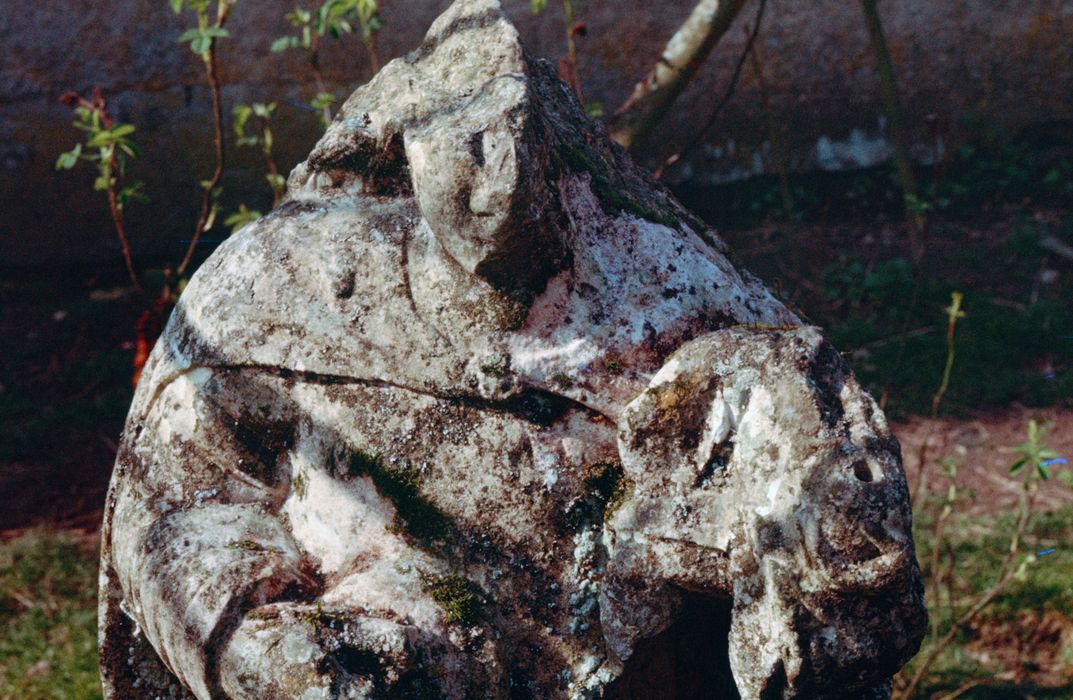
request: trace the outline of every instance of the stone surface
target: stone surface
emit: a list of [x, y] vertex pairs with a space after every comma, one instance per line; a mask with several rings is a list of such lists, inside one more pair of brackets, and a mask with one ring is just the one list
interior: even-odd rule
[[754, 278], [730, 264], [723, 244], [608, 141], [546, 64], [528, 57], [495, 0], [458, 0], [433, 24], [422, 46], [354, 93], [308, 159], [291, 173], [285, 203], [223, 244], [191, 281], [142, 375], [118, 456], [107, 505], [101, 575], [101, 662], [106, 698], [643, 697], [657, 681], [663, 697], [699, 697], [717, 684], [744, 697], [886, 697], [891, 674], [916, 651], [926, 622], [899, 449], [878, 409], [816, 329], [804, 326]]
[[[178, 259], [193, 227], [200, 193], [196, 184], [211, 173], [210, 100], [196, 59], [176, 39], [190, 19], [173, 17], [166, 2], [41, 0], [31, 3], [6, 2], [0, 8], [0, 240], [0, 266], [120, 264], [104, 198], [92, 190], [92, 168], [56, 173], [53, 168], [57, 156], [76, 142], [70, 111], [56, 100], [66, 90], [88, 91], [96, 84], [110, 97], [118, 118], [135, 124], [142, 153], [131, 174], [145, 183], [153, 205], [130, 208], [130, 229], [138, 259], [145, 265]], [[691, 167], [670, 172], [694, 184], [778, 170], [783, 159], [791, 169], [856, 168], [887, 158], [890, 150], [878, 122], [883, 108], [858, 2], [815, 0], [807, 3], [769, 0], [760, 41], [769, 96], [766, 100], [749, 65], [707, 146], [699, 150]], [[958, 119], [968, 114], [1011, 130], [1065, 120], [1066, 129], [1035, 134], [1044, 144], [1069, 143], [1068, 123], [1073, 112], [1073, 0], [1027, 0], [1018, 3], [907, 0], [882, 4], [916, 157], [934, 157], [934, 140], [928, 117], [955, 125], [951, 139], [959, 139]], [[282, 16], [294, 8], [291, 0], [240, 1], [230, 21], [231, 37], [221, 44], [226, 115], [236, 102], [280, 100], [280, 114], [275, 124], [277, 154], [286, 168], [303, 159], [319, 133], [316, 116], [301, 107], [316, 91], [301, 53], [271, 54], [270, 42], [290, 29]], [[589, 33], [579, 43], [587, 97], [611, 111], [620, 105], [694, 5], [696, 0], [622, 0], [578, 4]], [[675, 107], [642, 157], [660, 161], [706, 121], [714, 97], [726, 90], [755, 7], [748, 7]], [[408, 51], [448, 1], [444, 0], [385, 0], [380, 46], [386, 58]], [[556, 62], [565, 52], [560, 8], [553, 2], [541, 16], [532, 16], [529, 0], [508, 0], [504, 4], [533, 52]], [[264, 210], [270, 204], [256, 149], [235, 149], [225, 181], [224, 204], [232, 211], [241, 201]], [[328, 44], [322, 62], [330, 86], [345, 95], [370, 76], [369, 63], [358, 37]]]

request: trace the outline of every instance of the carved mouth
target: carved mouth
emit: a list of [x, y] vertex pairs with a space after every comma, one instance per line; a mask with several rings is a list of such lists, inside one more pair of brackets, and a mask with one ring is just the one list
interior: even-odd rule
[[605, 690], [604, 700], [624, 700], [628, 698], [664, 698], [670, 700], [685, 700], [689, 698], [735, 698], [740, 696], [730, 666], [728, 643], [730, 624], [730, 602], [685, 592], [682, 606], [673, 623], [665, 631], [640, 643], [626, 664], [623, 674]]

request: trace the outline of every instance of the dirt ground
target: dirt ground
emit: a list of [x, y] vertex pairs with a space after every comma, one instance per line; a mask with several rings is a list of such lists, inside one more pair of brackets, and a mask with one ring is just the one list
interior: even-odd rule
[[[934, 460], [942, 457], [955, 458], [959, 463], [957, 482], [959, 490], [967, 491], [973, 496], [965, 511], [974, 515], [1000, 514], [1011, 510], [1016, 504], [1021, 492], [1021, 479], [1009, 475], [1009, 467], [1017, 458], [1009, 449], [1025, 441], [1028, 420], [1035, 418], [1039, 423], [1052, 425], [1043, 439], [1045, 443], [1073, 464], [1073, 411], [1062, 409], [1035, 409], [1016, 406], [966, 419], [935, 419], [912, 417], [893, 426], [902, 446], [904, 463], [911, 490], [915, 488], [919, 478], [922, 449], [929, 470], [926, 475], [929, 493], [942, 493], [947, 490], [948, 480], [934, 465]], [[1037, 501], [1040, 510], [1048, 511], [1073, 502], [1073, 490], [1060, 479], [1049, 479], [1041, 489]]]

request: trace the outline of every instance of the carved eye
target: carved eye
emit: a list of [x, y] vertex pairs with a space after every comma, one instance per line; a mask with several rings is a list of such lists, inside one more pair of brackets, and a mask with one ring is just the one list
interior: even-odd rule
[[484, 143], [484, 131], [482, 130], [471, 135], [468, 145], [471, 156], [478, 167], [483, 167], [485, 163]]
[[852, 468], [854, 475], [859, 481], [866, 482], [871, 482], [875, 479], [871, 468], [865, 460], [856, 460], [853, 465]]

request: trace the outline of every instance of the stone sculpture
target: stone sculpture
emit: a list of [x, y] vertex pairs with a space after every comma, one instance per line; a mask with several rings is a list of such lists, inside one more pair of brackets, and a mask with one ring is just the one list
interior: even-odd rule
[[526, 56], [496, 0], [458, 0], [435, 22], [420, 49], [390, 64], [350, 98], [309, 158], [292, 172], [283, 205], [225, 242], [190, 282], [145, 370], [127, 423], [107, 503], [101, 577], [101, 666], [106, 698], [453, 698], [650, 697], [655, 682], [661, 697], [887, 697], [890, 677], [919, 646], [926, 618], [899, 449], [879, 410], [817, 330], [803, 325], [754, 278], [730, 265], [722, 242], [615, 148], [546, 64]]

